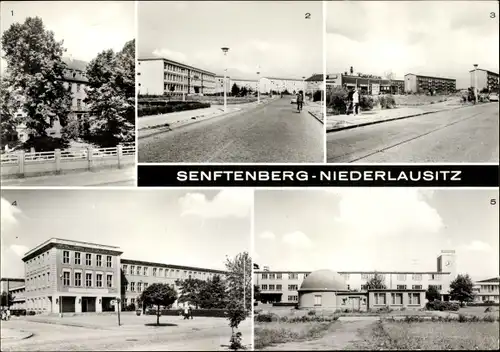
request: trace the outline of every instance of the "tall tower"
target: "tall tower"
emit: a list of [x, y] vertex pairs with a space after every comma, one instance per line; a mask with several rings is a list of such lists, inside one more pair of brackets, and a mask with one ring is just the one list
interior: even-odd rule
[[456, 257], [455, 250], [442, 250], [440, 255], [438, 256], [437, 261], [437, 271], [440, 272], [450, 272], [453, 280], [456, 277], [457, 273]]

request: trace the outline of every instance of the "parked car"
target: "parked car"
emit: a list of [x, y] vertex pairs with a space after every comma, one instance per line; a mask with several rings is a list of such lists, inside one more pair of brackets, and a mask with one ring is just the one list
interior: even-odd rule
[[297, 102], [297, 97], [295, 96], [291, 98], [291, 104], [296, 104]]
[[500, 101], [499, 100], [499, 98], [498, 94], [494, 93], [493, 93], [491, 94], [490, 94], [488, 98], [489, 98], [489, 101], [496, 102]]

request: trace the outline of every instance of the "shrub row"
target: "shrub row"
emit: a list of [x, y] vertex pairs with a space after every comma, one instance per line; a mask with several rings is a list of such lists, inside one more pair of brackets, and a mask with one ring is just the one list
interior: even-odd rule
[[458, 317], [451, 316], [444, 316], [446, 317], [438, 316], [433, 316], [429, 319], [422, 316], [405, 316], [405, 319], [397, 320], [393, 317], [385, 319], [387, 320], [397, 322], [403, 322], [407, 323], [431, 321], [434, 322], [459, 322], [463, 323], [470, 322], [491, 322], [500, 321], [500, 316], [488, 315], [482, 317], [478, 316], [468, 316], [463, 314], [459, 314]]
[[442, 311], [457, 311], [460, 309], [460, 305], [458, 303], [452, 302], [443, 301], [435, 300], [436, 301], [429, 302], [425, 305], [427, 310]]
[[297, 303], [289, 302], [276, 302], [272, 303], [273, 306], [277, 306], [278, 307], [282, 306], [287, 307], [293, 307], [297, 306]]
[[[225, 318], [227, 315], [227, 311], [223, 309], [194, 309], [192, 310], [192, 314], [193, 316], [202, 317], [218, 317]], [[182, 315], [183, 311], [182, 309], [171, 309], [167, 310], [161, 310], [161, 315], [167, 316], [171, 316]], [[145, 313], [148, 315], [156, 315], [156, 312], [154, 310], [150, 310]]]
[[335, 321], [339, 319], [339, 315], [316, 315], [314, 311], [313, 313], [310, 312], [306, 315], [293, 317], [285, 316], [280, 317], [280, 316], [276, 314], [268, 313], [258, 314], [254, 316], [254, 321], [262, 323], [279, 322], [295, 323], [318, 322], [331, 322]]
[[467, 306], [487, 306], [485, 307], [494, 306], [500, 306], [500, 303], [492, 301], [487, 301], [483, 302], [475, 303], [476, 302], [467, 303]]
[[138, 106], [138, 117], [163, 114], [181, 111], [193, 110], [197, 109], [208, 108], [211, 106], [209, 103], [187, 101], [189, 102], [183, 102], [172, 104], [168, 104], [163, 106], [147, 105]]

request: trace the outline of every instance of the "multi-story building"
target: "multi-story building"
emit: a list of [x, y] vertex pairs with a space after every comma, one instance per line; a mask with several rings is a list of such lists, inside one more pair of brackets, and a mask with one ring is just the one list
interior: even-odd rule
[[475, 69], [470, 71], [470, 87], [476, 88], [476, 79], [477, 81], [477, 87], [480, 92], [486, 89], [492, 92], [499, 92], [499, 74], [494, 72], [482, 69]]
[[[178, 292], [180, 291], [178, 285], [176, 284], [177, 280], [182, 280], [190, 278], [205, 280], [211, 279], [218, 274], [223, 280], [226, 276], [224, 271], [185, 266], [149, 262], [126, 259], [121, 260], [122, 269], [126, 282], [123, 283], [125, 287], [125, 294], [122, 298], [124, 306], [132, 304], [138, 306], [138, 299], [143, 291], [150, 285], [154, 283], [163, 283], [172, 286]], [[172, 307], [178, 307], [184, 305], [175, 301]]]
[[[338, 272], [344, 279], [347, 285], [348, 289], [354, 292], [366, 290], [366, 282], [376, 274], [382, 277], [387, 289], [406, 290], [426, 290], [431, 286], [435, 286], [441, 293], [443, 299], [448, 300], [449, 285], [456, 276], [456, 258], [455, 251], [447, 250], [442, 250], [437, 259], [437, 270], [421, 272], [409, 271], [350, 271]], [[298, 290], [304, 280], [310, 273], [310, 271], [274, 271], [265, 270], [261, 271], [254, 271], [254, 283], [259, 286], [261, 294], [261, 300], [271, 302], [287, 302], [292, 303], [298, 301]]]
[[236, 78], [231, 78], [230, 84], [230, 88], [231, 90], [234, 84], [235, 84], [241, 89], [245, 87], [247, 90], [251, 90], [253, 92], [257, 92], [259, 84], [259, 81], [257, 80], [240, 79]]
[[25, 282], [24, 278], [0, 278], [0, 293], [5, 293], [9, 292], [11, 296], [12, 300], [9, 308], [13, 310], [25, 309]]
[[22, 259], [25, 266], [25, 285], [26, 309], [42, 313], [62, 313], [99, 312], [115, 310], [114, 300], [120, 297], [121, 280], [120, 271], [120, 257], [122, 253], [118, 247], [56, 238], [52, 238], [26, 253]]
[[404, 82], [403, 80], [391, 79], [385, 79], [379, 76], [360, 74], [357, 75], [345, 73], [335, 73], [326, 75], [326, 81], [327, 87], [343, 87], [348, 89], [353, 88], [357, 88], [366, 93], [374, 95], [383, 94], [401, 94], [405, 91]]
[[[88, 129], [88, 110], [84, 101], [86, 97], [86, 93], [85, 89], [88, 84], [88, 80], [86, 76], [86, 69], [87, 63], [83, 61], [70, 58], [63, 58], [63, 62], [67, 65], [62, 79], [64, 87], [70, 92], [72, 97], [70, 110], [71, 109], [68, 119], [77, 119], [79, 122], [79, 127], [83, 130]], [[61, 138], [62, 127], [58, 118], [52, 118], [47, 115], [47, 123], [52, 119], [52, 126], [47, 129], [47, 134], [52, 137], [57, 138]], [[20, 124], [16, 129], [19, 141], [26, 142], [29, 138], [29, 132], [24, 124]], [[26, 115], [26, 112], [20, 109], [16, 113], [16, 117], [22, 117]]]
[[138, 60], [138, 66], [137, 71], [139, 95], [163, 95], [182, 96], [186, 94], [214, 94], [216, 90], [216, 75], [208, 71], [164, 58], [146, 58]]
[[492, 278], [475, 282], [474, 287], [474, 291], [475, 295], [474, 297], [474, 301], [479, 303], [482, 302], [491, 302], [500, 303], [500, 290], [499, 292], [500, 277], [495, 277], [497, 278]]
[[306, 85], [305, 80], [299, 79], [287, 78], [262, 77], [259, 85], [260, 93], [268, 93], [275, 92], [279, 94], [286, 91], [292, 94], [297, 94], [300, 90], [305, 91]]
[[452, 93], [456, 92], [456, 80], [451, 78], [446, 78], [436, 77], [430, 76], [418, 75], [411, 73], [405, 75], [404, 85], [404, 89], [406, 93], [416, 93], [423, 94], [430, 93], [434, 94], [447, 93]]
[[314, 94], [314, 92], [324, 90], [324, 75], [322, 74], [313, 74], [313, 75], [306, 79], [305, 80], [305, 91], [309, 94]]

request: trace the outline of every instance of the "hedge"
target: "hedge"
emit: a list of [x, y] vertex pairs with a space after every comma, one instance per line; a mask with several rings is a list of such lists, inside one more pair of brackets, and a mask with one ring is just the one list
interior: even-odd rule
[[181, 111], [193, 110], [205, 108], [208, 108], [212, 105], [209, 103], [188, 101], [186, 102], [167, 102], [163, 105], [160, 103], [138, 105], [138, 117], [155, 115], [164, 114]]
[[25, 316], [26, 314], [26, 310], [24, 309], [11, 309], [11, 315], [18, 316]]
[[[223, 309], [192, 309], [192, 316], [203, 317], [214, 317], [223, 318], [227, 317], [227, 311]], [[166, 316], [175, 316], [182, 315], [183, 309], [171, 309], [169, 310], [161, 310], [161, 315]], [[156, 312], [153, 310], [151, 310], [146, 312], [147, 315], [156, 315]]]
[[500, 303], [492, 301], [484, 301], [486, 302], [481, 302], [477, 303], [475, 302], [467, 303], [467, 306], [479, 306], [479, 307], [483, 306], [487, 307], [492, 306], [500, 306]]
[[281, 306], [288, 307], [293, 307], [297, 306], [297, 303], [289, 302], [276, 302], [271, 304], [274, 306], [279, 306], [277, 307]]
[[434, 300], [436, 301], [429, 302], [425, 305], [427, 310], [442, 311], [457, 311], [460, 309], [460, 305], [457, 303], [453, 302]]

